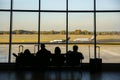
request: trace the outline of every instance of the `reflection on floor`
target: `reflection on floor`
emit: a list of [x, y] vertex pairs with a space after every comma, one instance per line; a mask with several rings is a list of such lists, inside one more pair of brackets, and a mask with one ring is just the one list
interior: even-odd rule
[[0, 71], [0, 80], [120, 80], [120, 72], [107, 71], [99, 73], [92, 74], [88, 71], [82, 71], [84, 72], [76, 71], [49, 71], [41, 72], [25, 71], [18, 71], [20, 72], [16, 71]]

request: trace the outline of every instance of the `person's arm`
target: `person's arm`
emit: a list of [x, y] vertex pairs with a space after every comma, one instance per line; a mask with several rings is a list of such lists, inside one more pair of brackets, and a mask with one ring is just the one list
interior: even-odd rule
[[81, 54], [81, 58], [84, 59], [84, 57], [82, 53]]
[[17, 57], [19, 56], [14, 53], [13, 54], [13, 55], [13, 56]]
[[80, 59], [84, 59], [84, 57], [82, 53], [80, 51]]

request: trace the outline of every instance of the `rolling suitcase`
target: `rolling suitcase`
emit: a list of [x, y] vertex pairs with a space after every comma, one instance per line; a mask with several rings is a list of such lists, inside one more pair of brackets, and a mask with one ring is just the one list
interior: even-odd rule
[[90, 64], [89, 62], [90, 72], [98, 72], [102, 71], [102, 58], [100, 58], [100, 47], [98, 46], [95, 47], [98, 48], [98, 54], [97, 58], [90, 58]]

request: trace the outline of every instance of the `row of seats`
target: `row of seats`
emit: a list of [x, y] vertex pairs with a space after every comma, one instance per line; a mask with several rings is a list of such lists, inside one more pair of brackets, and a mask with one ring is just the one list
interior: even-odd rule
[[31, 54], [30, 50], [29, 49], [25, 49], [25, 51], [20, 53], [19, 52], [17, 56], [15, 53], [13, 54], [16, 58], [16, 67], [19, 68], [24, 68], [28, 67], [37, 69], [40, 68], [42, 69], [45, 68], [52, 66], [58, 67], [65, 66], [63, 67], [68, 66], [78, 66], [82, 64], [82, 59], [84, 59], [84, 57], [81, 52], [78, 52], [78, 46], [76, 45], [73, 46], [73, 51], [69, 51], [65, 54], [61, 54], [61, 49], [59, 47], [55, 47], [54, 54], [53, 54], [48, 50], [46, 49], [45, 44], [41, 44], [40, 47], [41, 45], [41, 49], [37, 51], [37, 53], [35, 55]]
[[24, 68], [28, 67], [29, 69], [29, 67], [36, 68], [44, 68], [52, 66], [57, 67], [65, 66], [63, 67], [68, 66], [78, 66], [82, 64], [82, 60], [83, 58], [78, 57], [78, 55], [65, 54], [61, 54], [57, 55], [56, 54], [52, 54], [49, 56], [42, 55], [38, 56], [32, 55], [34, 54], [28, 55], [21, 55], [24, 53], [19, 53], [20, 55], [16, 57], [16, 67], [19, 68]]

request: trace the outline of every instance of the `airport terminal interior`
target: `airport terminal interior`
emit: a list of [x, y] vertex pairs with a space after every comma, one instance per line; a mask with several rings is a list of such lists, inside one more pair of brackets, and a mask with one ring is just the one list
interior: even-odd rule
[[[120, 80], [120, 21], [119, 23], [120, 15], [120, 0], [0, 0], [0, 80]], [[41, 54], [45, 52], [47, 54]]]

